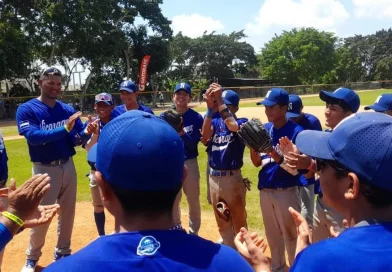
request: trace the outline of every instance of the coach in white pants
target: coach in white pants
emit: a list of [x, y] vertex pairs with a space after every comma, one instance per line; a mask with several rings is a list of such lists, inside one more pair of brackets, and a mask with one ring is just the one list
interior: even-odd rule
[[[83, 125], [80, 119], [81, 113], [76, 113], [73, 108], [57, 99], [61, 91], [61, 72], [55, 68], [48, 68], [41, 76], [38, 82], [41, 88], [41, 95], [23, 104], [18, 108], [16, 116], [19, 134], [26, 138], [29, 150], [30, 159], [33, 164], [32, 175], [48, 173], [50, 177], [50, 191], [46, 194], [41, 203], [43, 205], [59, 203], [61, 207], [57, 229], [58, 239], [54, 254], [54, 262], [65, 256], [70, 255], [71, 251], [70, 245], [75, 213], [77, 182], [77, 175], [72, 157], [76, 154], [74, 146], [82, 144], [84, 140]], [[33, 272], [41, 255], [41, 250], [45, 242], [45, 237], [50, 223], [31, 229], [30, 240], [27, 252], [27, 260], [22, 270], [24, 272]]]

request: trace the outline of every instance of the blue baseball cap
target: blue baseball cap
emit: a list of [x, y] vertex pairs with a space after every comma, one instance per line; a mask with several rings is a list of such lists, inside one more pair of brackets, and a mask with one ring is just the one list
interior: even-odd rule
[[301, 98], [297, 95], [289, 95], [289, 99], [288, 110], [286, 114], [286, 117], [289, 118], [295, 118], [300, 116], [301, 110], [303, 106], [303, 104]]
[[283, 89], [279, 88], [271, 88], [267, 93], [264, 99], [264, 100], [261, 101], [256, 103], [258, 105], [263, 105], [268, 107], [269, 106], [273, 106], [277, 104], [282, 105], [288, 105], [289, 103], [289, 96], [287, 91]]
[[377, 112], [384, 112], [388, 110], [392, 110], [392, 94], [383, 94], [378, 97], [373, 105], [367, 106], [363, 109], [367, 110], [371, 109]]
[[296, 145], [300, 152], [316, 158], [336, 161], [358, 175], [361, 178], [377, 187], [386, 189], [392, 192], [392, 181], [390, 177], [390, 170], [392, 163], [392, 118], [386, 114], [370, 112], [360, 112], [362, 113], [353, 114], [342, 120], [332, 132], [326, 132], [307, 130], [299, 133], [296, 139]]
[[58, 69], [54, 67], [51, 67], [47, 68], [45, 71], [44, 69], [43, 75], [47, 76], [50, 75], [56, 75], [61, 77], [62, 75], [61, 71]]
[[89, 162], [96, 164], [96, 168], [102, 175], [105, 181], [117, 188], [139, 191], [156, 191], [173, 189], [182, 184], [184, 165], [184, 148], [183, 141], [175, 130], [164, 120], [152, 114], [136, 110], [132, 110], [125, 113], [114, 119], [104, 126], [100, 134], [98, 143], [89, 150], [87, 158]]
[[136, 92], [138, 91], [138, 87], [137, 86], [133, 81], [129, 80], [127, 80], [123, 81], [120, 85], [120, 91], [124, 90], [125, 91], [132, 93]]
[[333, 92], [321, 91], [319, 95], [320, 99], [325, 102], [328, 102], [332, 100], [337, 100], [344, 101], [352, 112], [355, 113], [357, 112], [360, 106], [360, 99], [357, 93], [350, 89], [346, 88], [338, 88]]
[[238, 106], [239, 104], [240, 98], [238, 94], [235, 91], [231, 90], [224, 90], [222, 93], [222, 98], [225, 104], [228, 105]]
[[113, 99], [111, 94], [104, 92], [103, 93], [97, 94], [95, 97], [95, 103], [93, 104], [96, 104], [100, 102], [103, 102], [107, 104], [108, 105], [114, 105]]
[[182, 90], [186, 92], [187, 94], [191, 95], [191, 92], [192, 90], [190, 85], [186, 83], [179, 83], [175, 85], [174, 93], [175, 93]]

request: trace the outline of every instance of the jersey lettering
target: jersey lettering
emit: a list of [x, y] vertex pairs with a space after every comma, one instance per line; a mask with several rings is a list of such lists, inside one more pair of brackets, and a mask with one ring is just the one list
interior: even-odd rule
[[184, 131], [188, 134], [191, 134], [193, 131], [193, 125], [189, 125], [191, 126], [184, 127]]
[[45, 124], [45, 120], [42, 120], [41, 122], [40, 129], [43, 130], [51, 130], [61, 127], [65, 125], [67, 121], [67, 119], [60, 121], [55, 123]]

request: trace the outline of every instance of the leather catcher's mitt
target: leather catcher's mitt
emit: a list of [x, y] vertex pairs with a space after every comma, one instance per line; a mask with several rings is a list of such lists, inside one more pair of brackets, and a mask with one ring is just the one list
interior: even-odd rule
[[272, 147], [272, 141], [270, 136], [268, 132], [264, 126], [259, 119], [253, 118], [241, 126], [237, 133], [239, 137], [247, 147], [259, 152], [263, 152], [263, 153]]
[[216, 208], [218, 212], [219, 217], [223, 219], [223, 220], [227, 222], [229, 221], [231, 217], [231, 213], [229, 208], [225, 201], [221, 200], [223, 201], [217, 203], [216, 206]]
[[182, 115], [178, 112], [177, 111], [172, 109], [169, 109], [163, 113], [163, 119], [171, 125], [177, 132], [181, 132], [183, 128], [183, 122]]

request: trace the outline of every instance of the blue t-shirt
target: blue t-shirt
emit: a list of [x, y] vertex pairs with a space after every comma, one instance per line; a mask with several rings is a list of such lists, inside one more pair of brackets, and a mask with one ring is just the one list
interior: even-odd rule
[[[209, 151], [209, 164], [212, 169], [221, 170], [236, 170], [240, 169], [243, 165], [243, 157], [245, 146], [241, 140], [236, 132], [233, 132], [228, 129], [222, 118], [212, 119], [213, 135], [211, 141], [211, 147]], [[249, 120], [246, 118], [240, 118], [236, 120], [239, 126], [247, 122]]]
[[[302, 118], [299, 120], [297, 124], [301, 126], [306, 130], [311, 130], [322, 131], [322, 127], [320, 122], [318, 118], [312, 114], [304, 113]], [[308, 185], [315, 184], [315, 179], [316, 178], [312, 177], [308, 179], [307, 180]]]
[[[185, 154], [185, 160], [196, 158], [199, 154], [198, 153], [198, 144], [200, 140], [201, 136], [200, 130], [202, 129], [203, 121], [203, 117], [198, 113], [192, 109], [188, 109], [182, 116], [184, 125], [184, 135], [181, 136], [184, 144]], [[160, 117], [162, 118], [164, 113], [161, 113]]]
[[[126, 112], [126, 107], [123, 103], [122, 105], [117, 106], [112, 110], [111, 115], [111, 119], [113, 119]], [[148, 107], [141, 105], [140, 104], [138, 110], [146, 112], [153, 114], [154, 114], [152, 110]]]
[[349, 228], [341, 233], [337, 238], [327, 239], [314, 244], [310, 246], [298, 254], [296, 258], [293, 267], [289, 270], [292, 272], [300, 272], [309, 271], [326, 272], [353, 271], [358, 272], [379, 271], [381, 272], [392, 271], [392, 222], [387, 223]]
[[[299, 170], [297, 175], [294, 176], [289, 173], [279, 166], [278, 162], [274, 162], [272, 158], [268, 154], [261, 154], [262, 166], [258, 176], [259, 180], [258, 185], [258, 189], [260, 190], [264, 188], [276, 189], [277, 188], [286, 188], [296, 186], [302, 186], [307, 185], [307, 180], [302, 174], [304, 171]], [[278, 129], [274, 128], [272, 122], [265, 124], [265, 128], [269, 133], [271, 137], [274, 149], [279, 142], [279, 139], [286, 136], [294, 143], [298, 134], [304, 129], [290, 120], [287, 120], [286, 124], [282, 127]]]
[[250, 272], [254, 270], [251, 267], [239, 253], [232, 249], [226, 246], [217, 244], [199, 237], [190, 235], [183, 231], [173, 230], [163, 230], [161, 231], [131, 232], [115, 234], [100, 237], [85, 247], [69, 257], [63, 258], [49, 265], [44, 271], [69, 271], [76, 272], [81, 271], [85, 272], [108, 271], [166, 271], [170, 272], [175, 271], [181, 271], [192, 272], [201, 271]]
[[58, 100], [53, 108], [43, 103], [37, 99], [33, 99], [19, 106], [16, 115], [17, 123], [19, 134], [24, 136], [27, 140], [31, 161], [36, 162], [47, 163], [55, 160], [66, 159], [76, 154], [74, 146], [81, 144], [86, 140], [81, 141], [74, 139], [87, 138], [83, 133], [83, 124], [80, 119], [77, 119], [72, 130], [68, 133], [64, 127], [69, 117], [76, 112], [72, 107]]

